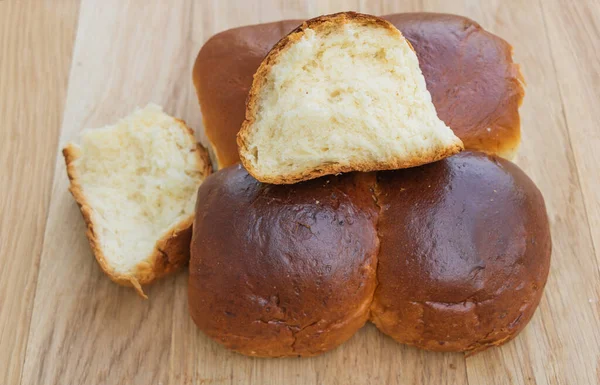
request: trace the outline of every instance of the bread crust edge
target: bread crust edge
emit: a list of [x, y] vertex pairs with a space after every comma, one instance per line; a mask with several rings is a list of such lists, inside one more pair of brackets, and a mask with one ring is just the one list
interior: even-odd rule
[[293, 44], [299, 41], [304, 35], [306, 29], [312, 29], [316, 31], [322, 30], [353, 22], [361, 22], [367, 24], [380, 26], [405, 40], [414, 53], [414, 49], [411, 44], [393, 24], [379, 17], [353, 12], [340, 12], [311, 19], [306, 21], [280, 40], [270, 51], [260, 65], [254, 76], [254, 80], [246, 101], [246, 114], [245, 119], [236, 137], [241, 163], [249, 174], [261, 182], [275, 184], [291, 184], [317, 178], [321, 176], [346, 172], [357, 171], [365, 172], [396, 169], [413, 167], [433, 162], [458, 153], [465, 148], [462, 142], [458, 137], [453, 145], [440, 151], [425, 153], [408, 161], [398, 159], [394, 159], [383, 162], [360, 162], [350, 165], [330, 164], [314, 169], [287, 175], [280, 175], [276, 174], [266, 175], [260, 174], [247, 158], [248, 151], [248, 138], [250, 127], [254, 124], [257, 107], [258, 95], [265, 83], [266, 76], [281, 55]]
[[[108, 263], [95, 230], [95, 225], [91, 215], [93, 210], [87, 199], [79, 181], [80, 177], [73, 162], [81, 156], [80, 148], [69, 142], [62, 150], [69, 182], [69, 190], [80, 209], [81, 213], [86, 225], [86, 236], [88, 240], [93, 254], [103, 272], [114, 282], [120, 285], [134, 288], [139, 295], [145, 299], [149, 298], [144, 292], [142, 286], [153, 282], [157, 279], [178, 270], [189, 262], [190, 254], [189, 246], [192, 233], [192, 226], [195, 212], [172, 226], [156, 241], [152, 252], [146, 259], [139, 263], [130, 271], [126, 273], [119, 273]], [[198, 170], [202, 173], [204, 179], [212, 173], [212, 167], [207, 150], [196, 141], [193, 130], [182, 120], [176, 119], [177, 123], [193, 141], [196, 147], [196, 162]]]

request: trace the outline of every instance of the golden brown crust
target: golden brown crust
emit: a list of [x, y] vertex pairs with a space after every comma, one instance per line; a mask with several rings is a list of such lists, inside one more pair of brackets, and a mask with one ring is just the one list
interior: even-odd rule
[[461, 145], [456, 144], [451, 147], [444, 148], [440, 151], [424, 155], [417, 158], [413, 158], [409, 161], [404, 161], [398, 160], [382, 162], [362, 163], [355, 163], [351, 166], [342, 165], [331, 163], [322, 167], [291, 175], [257, 175], [252, 165], [241, 162], [252, 176], [264, 183], [279, 184], [292, 184], [317, 178], [321, 176], [355, 171], [364, 172], [403, 169], [422, 165], [440, 160], [458, 153], [464, 149]]
[[350, 165], [343, 165], [335, 163], [329, 163], [318, 168], [288, 175], [274, 174], [269, 175], [258, 172], [248, 157], [250, 152], [248, 148], [250, 129], [254, 123], [257, 109], [258, 96], [265, 84], [268, 74], [273, 66], [277, 63], [281, 55], [293, 45], [302, 39], [307, 29], [311, 29], [317, 33], [326, 33], [334, 29], [339, 29], [344, 25], [350, 23], [366, 26], [377, 26], [384, 29], [398, 39], [404, 39], [401, 32], [389, 22], [375, 16], [351, 12], [342, 12], [337, 14], [326, 15], [305, 21], [298, 27], [278, 42], [268, 54], [258, 68], [246, 103], [246, 117], [237, 136], [237, 142], [241, 162], [249, 173], [258, 180], [264, 183], [281, 184], [291, 184], [316, 178], [320, 176], [353, 171], [365, 171], [390, 170], [417, 166], [439, 160], [462, 151], [463, 147], [459, 139], [451, 146], [427, 153], [422, 153], [409, 160], [403, 159], [396, 159], [374, 162], [354, 162]]
[[[190, 264], [189, 305], [192, 318], [200, 329], [218, 342], [243, 354], [263, 356], [314, 355], [335, 347], [350, 337], [364, 322], [362, 308], [367, 303], [371, 308], [370, 319], [382, 331], [400, 342], [431, 350], [476, 352], [508, 341], [523, 329], [538, 306], [548, 274], [551, 250], [549, 225], [542, 195], [530, 179], [516, 166], [505, 160], [480, 153], [464, 152], [439, 162], [411, 169], [373, 173], [349, 173], [339, 177], [329, 176], [293, 185], [263, 185], [250, 176], [239, 164], [214, 173], [200, 188]], [[339, 320], [343, 328], [320, 327], [301, 339], [295, 333], [320, 319]], [[323, 265], [331, 266], [329, 274]]]
[[407, 13], [384, 16], [384, 18], [399, 28], [415, 48], [423, 74], [439, 117], [448, 125], [463, 142], [466, 149], [486, 152], [499, 155], [507, 159], [513, 159], [520, 143], [520, 117], [518, 112], [524, 98], [524, 80], [518, 64], [513, 63], [513, 49], [506, 41], [484, 30], [478, 23], [466, 18], [453, 15], [424, 13], [420, 14]]
[[[79, 182], [79, 176], [74, 163], [81, 155], [80, 150], [69, 142], [62, 151], [65, 160], [67, 172], [70, 182], [69, 189], [79, 207], [87, 227], [86, 234], [92, 251], [102, 270], [114, 282], [124, 286], [132, 286], [142, 298], [147, 298], [141, 286], [148, 284], [161, 277], [184, 266], [189, 260], [189, 248], [192, 232], [193, 214], [176, 224], [158, 240], [152, 253], [145, 261], [139, 263], [134, 270], [124, 274], [116, 272], [107, 261], [95, 232], [92, 216], [92, 209]], [[203, 176], [207, 177], [212, 171], [210, 160], [207, 151], [200, 144], [196, 142], [197, 165]], [[193, 130], [186, 125], [184, 121], [177, 119], [182, 129], [195, 141]]]
[[195, 62], [193, 72], [193, 79], [202, 112], [204, 127], [208, 139], [214, 149], [215, 158], [220, 167], [225, 167], [239, 162], [239, 158], [236, 140], [236, 136], [245, 117], [245, 104], [254, 74], [267, 53], [280, 39], [300, 24], [301, 20], [292, 20], [238, 28], [223, 32], [212, 37], [201, 49]]
[[[524, 93], [524, 83], [518, 65], [512, 62], [512, 47], [504, 40], [486, 31], [477, 23], [461, 16], [429, 13], [408, 13], [382, 16], [398, 28], [413, 47], [419, 59], [420, 65], [439, 116], [463, 142], [466, 149], [478, 150], [497, 154], [509, 159], [514, 155], [520, 141], [520, 121], [518, 109], [522, 102]], [[222, 32], [210, 38], [198, 53], [193, 72], [193, 78], [202, 111], [206, 134], [214, 148], [219, 167], [225, 167], [239, 162], [236, 136], [245, 118], [245, 104], [254, 74], [267, 53], [280, 39], [301, 24], [302, 20], [286, 20], [278, 22], [242, 27]]]
[[205, 178], [211, 174], [213, 170], [210, 157], [208, 151], [204, 146], [196, 141], [195, 136], [194, 130], [188, 126], [184, 120], [175, 118], [181, 128], [185, 130], [193, 141], [196, 142], [197, 163], [198, 169]]

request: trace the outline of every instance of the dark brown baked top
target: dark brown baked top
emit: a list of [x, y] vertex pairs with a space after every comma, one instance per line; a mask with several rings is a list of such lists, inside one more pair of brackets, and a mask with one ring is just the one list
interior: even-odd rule
[[384, 332], [400, 342], [438, 351], [475, 351], [500, 344], [515, 336], [528, 322], [540, 300], [549, 270], [551, 242], [548, 220], [542, 195], [534, 184], [518, 167], [506, 160], [481, 153], [465, 152], [441, 161], [412, 169], [373, 173], [354, 173], [322, 178], [293, 185], [267, 185], [257, 182], [239, 165], [229, 167], [209, 177], [200, 187], [191, 250], [189, 300], [191, 314], [200, 329], [224, 345], [245, 354], [263, 356], [312, 355], [331, 349], [345, 341], [362, 326], [368, 316]]
[[439, 162], [416, 168], [378, 174], [378, 201], [382, 209], [378, 223], [378, 230], [381, 242], [377, 277], [379, 282], [372, 308], [372, 318], [381, 330], [402, 342], [433, 350], [459, 351], [480, 349], [495, 344], [500, 344], [520, 331], [531, 317], [539, 302], [548, 273], [551, 249], [550, 231], [543, 198], [536, 186], [518, 167], [506, 160], [481, 154], [463, 153]]
[[350, 174], [286, 186], [265, 185], [256, 181], [240, 166], [232, 166], [207, 179], [199, 191], [190, 267], [190, 310], [194, 320], [204, 332], [230, 348], [249, 355], [268, 356], [313, 355], [331, 349], [347, 339], [366, 322], [375, 286], [375, 271], [378, 242], [375, 231], [377, 209], [369, 189], [374, 181], [374, 174]]

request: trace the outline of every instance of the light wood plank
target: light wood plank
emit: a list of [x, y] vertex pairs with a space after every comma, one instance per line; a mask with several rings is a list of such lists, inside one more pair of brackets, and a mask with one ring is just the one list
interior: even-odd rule
[[[592, 282], [586, 289], [577, 292], [577, 306], [582, 306], [585, 313], [592, 312], [595, 317], [589, 321], [592, 323], [581, 331], [586, 334], [586, 341], [576, 341], [580, 351], [575, 357], [583, 362], [579, 366], [581, 370], [585, 370], [585, 378], [591, 383], [600, 383], [600, 211], [600, 109], [598, 105], [600, 98], [600, 56], [598, 43], [600, 39], [600, 2], [595, 0], [585, 0], [574, 2], [551, 0], [540, 1], [548, 37], [548, 43], [559, 89], [559, 95], [564, 107], [564, 117], [570, 136], [577, 172], [573, 177], [579, 180], [587, 213], [587, 218], [594, 247], [596, 262], [595, 268], [586, 263], [582, 268], [590, 268], [588, 275], [579, 275], [580, 280], [591, 278]], [[578, 260], [582, 257], [577, 249], [572, 256]], [[593, 351], [587, 350], [591, 346]]]
[[[322, 356], [304, 359], [262, 359], [250, 358], [228, 351], [202, 334], [196, 327], [187, 313], [187, 275], [178, 277], [173, 322], [173, 340], [171, 346], [171, 371], [170, 384], [192, 384], [213, 383], [236, 384], [382, 384], [434, 383], [463, 385], [467, 383], [465, 362], [463, 354], [434, 354], [400, 345], [377, 331], [372, 325], [368, 325], [357, 333], [352, 339], [337, 349]], [[258, 6], [233, 0], [208, 3], [203, 7], [194, 7], [193, 39], [196, 51], [190, 52], [190, 69], [196, 54], [203, 42], [215, 33], [231, 27], [290, 18], [308, 18], [322, 14], [350, 10], [379, 14], [384, 13], [417, 10], [421, 1], [406, 1], [390, 7], [386, 1], [300, 1], [286, 2], [285, 7], [276, 1], [264, 1]], [[198, 107], [196, 102], [185, 115], [190, 116], [197, 114]], [[192, 82], [181, 87], [189, 87], [194, 94]]]
[[2, 180], [0, 190], [0, 384], [17, 384], [20, 380], [21, 371], [24, 360], [40, 256], [48, 207], [58, 135], [66, 93], [68, 75], [77, 21], [79, 0], [56, 4], [46, 1], [0, 1], [0, 142], [0, 160]]
[[[164, 383], [168, 380], [175, 277], [166, 278], [147, 290], [150, 300], [144, 302], [132, 289], [116, 286], [102, 274], [91, 254], [84, 233], [84, 225], [74, 201], [67, 191], [68, 182], [62, 158], [58, 156], [55, 162], [55, 175], [48, 221], [43, 249], [22, 384], [127, 384], [136, 383], [153, 384]], [[190, 82], [186, 59], [190, 51], [190, 2], [179, 1], [177, 7], [165, 2], [84, 0], [82, 4], [60, 143], [76, 138], [78, 132], [85, 127], [98, 127], [112, 122], [128, 113], [135, 107], [153, 101], [163, 105], [169, 113], [181, 117], [190, 96], [179, 87]]]
[[[426, 0], [426, 6], [431, 10], [461, 13], [478, 21], [486, 28], [506, 39], [514, 45], [516, 61], [521, 64], [527, 83], [525, 103], [522, 108], [523, 141], [518, 158], [518, 163], [536, 183], [544, 195], [551, 222], [553, 241], [553, 252], [550, 276], [540, 308], [524, 332], [514, 341], [499, 349], [492, 349], [467, 359], [469, 382], [473, 384], [593, 384], [600, 357], [600, 325], [597, 305], [589, 302], [590, 298], [598, 298], [599, 289], [598, 266], [589, 232], [589, 225], [580, 186], [587, 183], [594, 178], [585, 171], [579, 179], [570, 138], [564, 117], [565, 112], [573, 108], [563, 103], [557, 83], [563, 76], [556, 74], [550, 50], [569, 28], [581, 31], [573, 20], [565, 22], [562, 33], [557, 30], [557, 23], [565, 16], [558, 10], [551, 12], [555, 19], [547, 24], [547, 29], [557, 32], [548, 38], [540, 4], [548, 2], [529, 2], [520, 0], [475, 2], [467, 0], [450, 4], [441, 0]], [[579, 74], [579, 67], [572, 65], [564, 70]], [[580, 45], [580, 49], [595, 52], [588, 46]], [[581, 4], [556, 0], [556, 4]]]
[[[600, 267], [600, 150], [600, 109], [598, 105], [600, 98], [600, 53], [599, 49], [600, 33], [600, 0], [584, 0], [576, 2], [551, 1], [541, 2], [546, 28], [549, 38], [549, 44], [565, 114], [565, 118], [571, 139], [571, 145], [578, 170], [578, 177], [580, 181], [595, 249], [596, 258]], [[589, 293], [589, 301], [600, 313], [600, 288], [594, 292]], [[599, 267], [596, 281], [600, 283], [600, 269]]]

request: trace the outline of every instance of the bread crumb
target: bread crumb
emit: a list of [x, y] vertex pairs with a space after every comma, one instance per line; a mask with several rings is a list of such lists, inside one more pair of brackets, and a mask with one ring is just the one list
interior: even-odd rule
[[260, 181], [270, 183], [291, 183], [331, 174], [339, 175], [339, 171], [369, 171], [410, 167], [432, 162], [460, 151], [464, 146], [450, 128], [438, 117], [415, 53], [408, 42], [393, 25], [378, 19], [358, 22], [341, 14], [331, 16], [318, 24], [293, 33], [294, 39], [282, 40], [269, 54], [258, 70], [248, 97], [246, 117], [238, 136], [239, 153], [243, 164], [250, 174]]
[[[96, 129], [87, 129], [82, 132], [80, 145], [69, 142], [63, 151], [67, 164], [72, 190], [77, 201], [88, 209], [84, 216], [88, 215], [93, 231], [92, 249], [103, 270], [115, 280], [137, 282], [136, 288], [141, 291], [138, 285], [148, 283], [161, 273], [159, 265], [163, 259], [176, 261], [181, 255], [168, 255], [162, 247], [163, 239], [173, 239], [180, 232], [190, 227], [193, 218], [197, 190], [205, 176], [206, 166], [200, 155], [200, 150], [191, 130], [182, 122], [164, 113], [160, 106], [150, 104], [142, 109], [138, 109], [115, 124]], [[140, 265], [147, 267], [140, 273]]]

